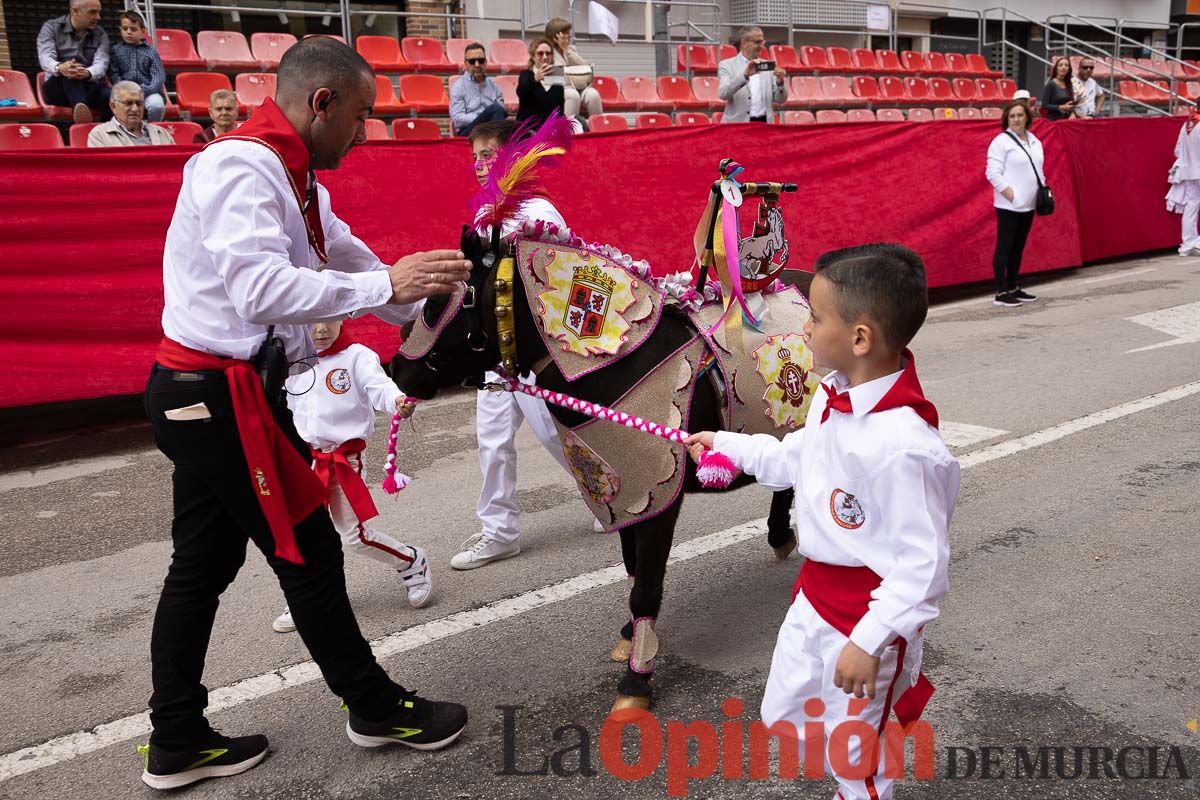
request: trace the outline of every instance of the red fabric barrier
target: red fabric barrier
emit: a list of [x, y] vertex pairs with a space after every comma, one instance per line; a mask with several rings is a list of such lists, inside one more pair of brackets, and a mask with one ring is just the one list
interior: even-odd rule
[[[548, 179], [549, 191], [576, 232], [588, 240], [612, 243], [663, 272], [688, 268], [692, 235], [720, 158], [733, 157], [745, 166], [747, 178], [796, 181], [801, 191], [782, 200], [793, 267], [806, 268], [825, 250], [870, 241], [897, 241], [916, 249], [927, 261], [931, 287], [989, 280], [995, 227], [990, 188], [983, 177], [986, 147], [1000, 128], [991, 121], [926, 124], [872, 124], [794, 127], [737, 125], [650, 130], [581, 137], [567, 165]], [[97, 151], [0, 152], [0, 291], [8, 322], [0, 350], [7, 377], [0, 392], [0, 408], [140, 392], [161, 331], [161, 252], [185, 163], [195, 148], [182, 147]], [[1178, 219], [1164, 210], [1165, 179], [1179, 119], [1037, 123], [1047, 151], [1047, 176], [1058, 197], [1058, 212], [1035, 222], [1023, 268], [1024, 273], [1069, 267], [1091, 260], [1171, 246], [1178, 238]], [[332, 194], [334, 210], [387, 262], [416, 249], [455, 247], [475, 184], [466, 142], [373, 142], [354, 150], [338, 171], [322, 175]], [[395, 330], [373, 320], [358, 325], [358, 334], [387, 357], [395, 350]], [[746, 207], [743, 231], [754, 212]]]

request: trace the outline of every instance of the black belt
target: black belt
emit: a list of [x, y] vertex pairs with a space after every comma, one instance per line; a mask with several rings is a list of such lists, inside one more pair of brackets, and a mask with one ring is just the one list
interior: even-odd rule
[[767, 122], [767, 118], [765, 114], [760, 116], [753, 116], [749, 117], [749, 122], [763, 122], [763, 123]]

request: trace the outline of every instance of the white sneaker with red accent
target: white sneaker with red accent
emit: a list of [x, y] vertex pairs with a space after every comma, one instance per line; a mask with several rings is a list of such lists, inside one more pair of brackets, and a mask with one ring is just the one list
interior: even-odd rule
[[399, 575], [406, 589], [409, 602], [413, 608], [422, 608], [429, 602], [432, 591], [432, 583], [430, 570], [425, 552], [420, 548], [411, 545], [406, 546], [413, 554], [413, 562], [407, 569], [399, 571]]

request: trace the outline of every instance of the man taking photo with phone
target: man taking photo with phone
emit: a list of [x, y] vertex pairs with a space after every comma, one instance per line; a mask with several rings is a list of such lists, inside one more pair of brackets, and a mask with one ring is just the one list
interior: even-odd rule
[[726, 102], [723, 122], [773, 122], [773, 105], [785, 102], [787, 98], [786, 82], [786, 72], [773, 62], [760, 57], [765, 44], [765, 39], [762, 29], [757, 27], [745, 27], [739, 31], [740, 52], [736, 56], [720, 61], [718, 96]]

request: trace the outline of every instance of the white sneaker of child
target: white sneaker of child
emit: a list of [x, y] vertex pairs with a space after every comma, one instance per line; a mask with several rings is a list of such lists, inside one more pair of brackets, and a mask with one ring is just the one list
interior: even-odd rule
[[279, 633], [288, 633], [296, 631], [296, 626], [294, 622], [289, 608], [286, 606], [282, 613], [273, 621], [272, 626], [273, 630]]
[[411, 545], [407, 548], [414, 554], [412, 564], [405, 570], [399, 571], [399, 575], [406, 589], [409, 602], [413, 608], [422, 608], [429, 602], [432, 590], [431, 575], [425, 551], [420, 548]]

